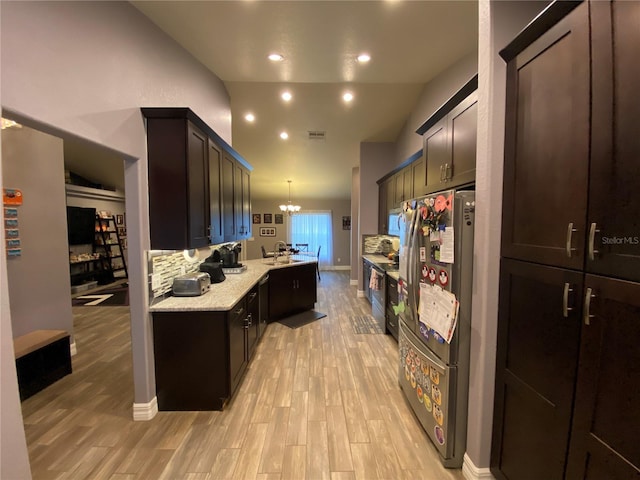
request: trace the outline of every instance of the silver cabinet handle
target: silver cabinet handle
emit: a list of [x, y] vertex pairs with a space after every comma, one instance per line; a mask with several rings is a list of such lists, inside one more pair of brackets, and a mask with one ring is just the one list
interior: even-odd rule
[[445, 165], [445, 182], [451, 179], [452, 177], [451, 170], [452, 172], [452, 165], [449, 165], [447, 162]]
[[443, 175], [444, 177], [444, 166], [446, 165], [441, 165], [440, 168], [440, 181], [443, 182], [444, 180]]
[[567, 257], [570, 258], [572, 257], [572, 251], [575, 251], [576, 249], [571, 247], [572, 243], [572, 234], [578, 230], [573, 228], [573, 222], [569, 222], [567, 229], [566, 240], [566, 246], [565, 246]]
[[588, 254], [589, 260], [595, 260], [595, 255], [600, 252], [594, 248], [595, 238], [595, 234], [601, 231], [597, 229], [597, 225], [595, 222], [591, 224], [589, 234]]
[[596, 315], [591, 315], [590, 313], [590, 309], [591, 299], [597, 296], [593, 294], [591, 288], [587, 288], [586, 291], [584, 303], [584, 321], [585, 325], [589, 326], [590, 324], [590, 319], [594, 317]]
[[569, 312], [573, 310], [573, 307], [569, 307], [568, 302], [569, 304], [569, 293], [573, 291], [572, 287], [571, 289], [569, 283], [565, 283], [564, 285], [563, 298], [563, 315], [566, 319], [569, 316]]

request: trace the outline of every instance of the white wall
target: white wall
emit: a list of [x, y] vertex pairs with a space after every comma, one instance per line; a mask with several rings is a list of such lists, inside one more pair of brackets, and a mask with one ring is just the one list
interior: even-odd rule
[[379, 192], [377, 181], [393, 168], [395, 144], [390, 142], [361, 142], [360, 147], [360, 158], [359, 162], [360, 184], [359, 190], [360, 198], [358, 199], [359, 207], [357, 242], [357, 256], [351, 260], [351, 269], [358, 271], [358, 290], [363, 291], [363, 283], [361, 253], [361, 239], [363, 234], [378, 234], [378, 214]]
[[8, 282], [13, 336], [17, 337], [38, 329], [60, 329], [73, 334], [73, 318], [70, 299], [69, 256], [67, 234], [62, 139], [24, 127], [3, 130], [2, 157], [3, 176], [6, 187], [22, 189], [23, 204], [17, 207], [22, 255], [7, 259]]
[[499, 264], [500, 256], [503, 168], [506, 67], [497, 53], [512, 40], [522, 28], [546, 6], [547, 2], [493, 1], [481, 0], [479, 4], [479, 41], [478, 134], [476, 176], [476, 202], [474, 244], [474, 277], [472, 315], [471, 359], [467, 443], [467, 449], [463, 473], [468, 478], [478, 478], [489, 472], [492, 429], [495, 374], [495, 356], [497, 329]]
[[396, 141], [396, 149], [394, 157], [394, 166], [400, 165], [416, 152], [422, 149], [422, 137], [414, 132], [469, 80], [478, 72], [478, 52], [473, 52], [460, 59], [449, 68], [433, 79], [425, 86], [416, 104]]
[[[147, 306], [145, 250], [149, 248], [148, 193], [145, 128], [139, 108], [143, 106], [188, 106], [231, 145], [231, 123], [229, 98], [223, 83], [126, 2], [1, 2], [1, 81], [0, 100], [4, 114], [43, 131], [56, 133], [63, 137], [73, 135], [119, 152], [125, 160], [125, 182], [128, 231], [134, 389], [134, 403], [152, 408], [155, 395], [155, 385], [150, 315]], [[5, 398], [12, 400], [17, 393], [17, 385], [3, 372], [1, 389], [3, 402], [0, 443], [13, 442], [19, 446], [23, 431], [15, 429], [20, 409], [5, 409]], [[3, 283], [1, 292], [3, 297], [2, 331], [11, 334], [11, 318], [5, 305], [8, 290]], [[25, 452], [20, 451], [10, 458], [20, 465]], [[0, 271], [2, 277], [6, 276], [6, 265], [3, 261]], [[3, 370], [5, 354], [8, 350], [3, 348]]]

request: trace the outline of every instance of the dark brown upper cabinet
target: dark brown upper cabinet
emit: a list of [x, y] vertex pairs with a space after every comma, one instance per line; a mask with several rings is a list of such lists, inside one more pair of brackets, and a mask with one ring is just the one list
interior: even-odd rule
[[589, 40], [588, 5], [584, 4], [561, 20], [513, 58], [507, 58], [507, 85], [502, 239], [502, 256], [569, 268], [582, 268], [585, 244], [589, 155]]
[[640, 282], [640, 167], [640, 136], [637, 131], [640, 118], [640, 103], [637, 98], [637, 90], [640, 83], [640, 64], [635, 60], [640, 42], [640, 2], [594, 2], [590, 3], [592, 39], [591, 44], [592, 65], [591, 160], [590, 166], [587, 234], [586, 271]]
[[415, 133], [423, 135], [423, 169], [419, 174], [419, 180], [414, 174], [413, 196], [418, 196], [443, 190], [473, 184], [475, 180], [477, 126], [477, 74], [430, 117]]
[[232, 160], [234, 170], [238, 164], [244, 173], [240, 176], [241, 187], [237, 190], [242, 199], [239, 205], [244, 216], [250, 217], [249, 177], [250, 168], [229, 145], [188, 108], [143, 108], [142, 112], [146, 119], [148, 159], [149, 205], [151, 248], [176, 250], [199, 248], [212, 244], [247, 238], [251, 231], [248, 220], [240, 220], [245, 229], [236, 228], [235, 224], [226, 232], [224, 220], [229, 210], [235, 216], [234, 203], [229, 207], [224, 203], [226, 191], [223, 187], [225, 175], [224, 161], [227, 157]]

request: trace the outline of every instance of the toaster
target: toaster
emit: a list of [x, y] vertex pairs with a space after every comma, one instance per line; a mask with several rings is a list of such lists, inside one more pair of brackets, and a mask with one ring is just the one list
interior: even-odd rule
[[174, 296], [198, 296], [207, 292], [211, 283], [209, 274], [204, 272], [195, 272], [179, 276], [173, 279], [172, 291]]

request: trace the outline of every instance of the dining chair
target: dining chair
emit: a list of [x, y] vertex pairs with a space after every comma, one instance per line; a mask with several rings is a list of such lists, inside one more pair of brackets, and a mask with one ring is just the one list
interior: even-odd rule
[[320, 255], [321, 246], [318, 247], [317, 260], [316, 268], [317, 270], [318, 280], [320, 281], [321, 279], [319, 271], [319, 267]]
[[301, 252], [308, 252], [309, 244], [307, 243], [296, 243], [296, 248]]

